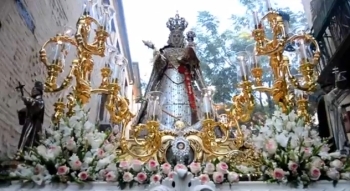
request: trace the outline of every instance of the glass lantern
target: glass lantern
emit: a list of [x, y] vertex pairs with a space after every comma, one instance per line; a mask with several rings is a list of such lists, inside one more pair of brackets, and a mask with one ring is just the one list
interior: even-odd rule
[[115, 11], [112, 6], [106, 3], [103, 3], [99, 4], [95, 4], [93, 8], [96, 15], [94, 16], [96, 16], [99, 23], [103, 28], [107, 32], [111, 32], [111, 21], [114, 16], [115, 12]]
[[108, 46], [107, 44], [105, 51], [104, 56], [102, 60], [103, 66], [109, 68], [113, 68], [115, 63], [114, 64], [114, 59], [113, 59], [116, 55], [117, 49], [112, 46]]
[[83, 15], [92, 15], [93, 5], [95, 5], [97, 0], [83, 0]]
[[162, 105], [160, 100], [162, 93], [163, 92], [157, 91], [152, 91], [147, 94], [148, 103], [147, 110], [147, 117], [148, 121], [159, 121], [160, 123], [162, 112]]
[[239, 67], [237, 68], [238, 72], [237, 74], [239, 79], [241, 79], [243, 81], [247, 81], [249, 79], [248, 76], [249, 68], [250, 68], [249, 64], [251, 60], [250, 61], [250, 56], [248, 52], [244, 51], [240, 51], [242, 52], [237, 52], [235, 55], [235, 63], [237, 63]]
[[202, 112], [204, 115], [205, 119], [208, 119], [213, 118], [215, 113], [213, 107], [213, 100], [212, 100], [215, 90], [216, 89], [212, 88], [208, 87], [209, 88], [203, 88], [201, 92], [202, 94], [202, 107], [201, 105]]

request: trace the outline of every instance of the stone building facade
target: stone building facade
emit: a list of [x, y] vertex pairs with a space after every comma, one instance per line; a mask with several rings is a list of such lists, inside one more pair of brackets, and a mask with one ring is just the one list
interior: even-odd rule
[[[0, 32], [0, 63], [1, 67], [0, 72], [0, 134], [0, 159], [11, 157], [16, 150], [21, 130], [21, 126], [18, 125], [17, 110], [23, 106], [19, 98], [19, 94], [15, 89], [19, 82], [25, 85], [25, 94], [28, 95], [35, 80], [45, 81], [46, 71], [42, 63], [39, 62], [39, 51], [43, 43], [53, 36], [57, 33], [62, 31], [65, 26], [69, 26], [75, 28], [76, 22], [82, 12], [83, 5], [83, 1], [77, 0], [42, 0], [38, 1], [28, 0], [2, 0], [0, 8], [0, 21], [1, 25]], [[46, 106], [45, 127], [48, 128], [50, 124], [50, 119], [53, 112], [53, 104], [61, 94], [46, 94], [45, 97]], [[98, 116], [100, 104], [100, 95], [95, 95], [88, 106], [90, 109], [90, 118], [93, 120], [98, 120]], [[98, 75], [93, 75], [92, 84], [96, 86], [100, 83], [99, 71], [102, 65], [100, 63], [101, 59], [96, 58], [95, 63], [94, 72]], [[74, 51], [72, 50], [73, 54], [67, 59], [68, 63], [74, 55]], [[118, 45], [123, 47], [123, 43]], [[130, 65], [133, 62], [129, 60]], [[119, 27], [117, 23], [115, 27]]]

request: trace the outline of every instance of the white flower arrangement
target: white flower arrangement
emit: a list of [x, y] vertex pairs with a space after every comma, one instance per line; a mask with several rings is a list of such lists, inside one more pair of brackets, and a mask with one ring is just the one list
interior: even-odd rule
[[76, 108], [76, 115], [70, 118], [62, 119], [60, 123], [55, 130], [51, 129], [47, 130], [46, 135], [46, 139], [42, 140], [41, 145], [28, 151], [23, 153], [24, 163], [19, 165], [18, 166], [16, 171], [10, 175], [25, 180], [31, 180], [40, 185], [46, 183], [53, 181], [60, 182], [80, 182], [97, 180], [99, 176], [99, 172], [103, 169], [111, 172], [116, 170], [116, 157], [114, 153], [116, 146], [108, 141], [110, 133], [98, 132], [96, 125], [88, 121], [88, 113], [86, 112], [80, 106]]
[[122, 189], [128, 185], [131, 187], [134, 183], [141, 184], [158, 184], [165, 180], [172, 180], [177, 171], [182, 169], [187, 171], [191, 173], [195, 179], [199, 179], [202, 184], [206, 184], [210, 182], [214, 182], [216, 184], [220, 184], [225, 182], [230, 184], [235, 183], [239, 181], [239, 174], [235, 172], [230, 172], [229, 167], [226, 163], [222, 162], [218, 162], [217, 164], [211, 163], [207, 163], [203, 165], [200, 163], [194, 162], [187, 166], [183, 164], [177, 164], [176, 166], [172, 166], [168, 163], [159, 164], [156, 160], [149, 160], [148, 162], [144, 163], [138, 160], [133, 160], [131, 161], [120, 161], [118, 164], [118, 174], [110, 174], [104, 170], [101, 174], [104, 174], [104, 180], [108, 182], [113, 182], [117, 181]]
[[319, 136], [317, 131], [313, 130], [297, 117], [296, 113], [292, 110], [289, 114], [285, 114], [277, 107], [271, 118], [267, 119], [264, 126], [259, 128], [260, 132], [259, 135], [253, 135], [252, 139], [255, 147], [262, 152], [262, 161], [264, 165], [262, 168], [263, 178], [265, 181], [290, 184], [296, 187], [299, 186], [307, 187], [311, 183], [320, 180], [333, 180], [334, 184], [340, 179], [350, 180], [350, 164], [347, 157], [341, 156], [339, 152], [329, 153], [329, 147], [326, 143], [326, 140], [322, 140]]
[[203, 165], [195, 162], [187, 166], [180, 164], [173, 167], [167, 163], [161, 165], [154, 160], [144, 163], [138, 160], [126, 161], [118, 161], [115, 155], [116, 144], [108, 141], [115, 138], [113, 134], [101, 132], [97, 132], [96, 125], [88, 121], [87, 113], [80, 106], [76, 109], [76, 115], [68, 119], [63, 119], [55, 130], [48, 130], [46, 139], [42, 140], [42, 144], [24, 153], [24, 163], [19, 165], [15, 172], [11, 173], [11, 176], [23, 180], [32, 181], [37, 184], [41, 185], [53, 182], [60, 182], [64, 183], [71, 182], [75, 182], [79, 183], [91, 181], [102, 181], [119, 183], [119, 187], [123, 188], [127, 185], [131, 186], [135, 183], [141, 184], [158, 183], [165, 179], [171, 180], [175, 173], [179, 169], [186, 169], [190, 172], [203, 183], [207, 183], [211, 181], [218, 183], [228, 182], [233, 183], [239, 181], [239, 175], [234, 172], [229, 172], [227, 163], [221, 162], [216, 164], [210, 163]]
[[[76, 115], [68, 119], [62, 120], [56, 130], [49, 130], [46, 137], [39, 146], [24, 153], [25, 164], [18, 165], [17, 170], [10, 175], [25, 180], [32, 181], [40, 185], [52, 182], [75, 182], [79, 183], [91, 181], [117, 182], [122, 189], [129, 185], [130, 187], [135, 184], [157, 184], [165, 180], [171, 180], [179, 169], [186, 169], [203, 184], [211, 182], [218, 184], [226, 182], [231, 184], [238, 182], [239, 178], [247, 174], [256, 173], [253, 168], [245, 166], [236, 166], [231, 172], [227, 163], [220, 161], [203, 164], [194, 162], [187, 166], [180, 164], [173, 166], [167, 163], [161, 164], [154, 160], [150, 160], [144, 163], [139, 160], [123, 161], [118, 161], [115, 155], [116, 144], [109, 141], [114, 140], [113, 133], [98, 132], [95, 124], [88, 121], [87, 113], [80, 106], [76, 111]], [[307, 126], [296, 116], [295, 112], [291, 112], [287, 115], [282, 113], [278, 108], [271, 118], [266, 120], [265, 125], [259, 128], [259, 135], [252, 135], [248, 129], [243, 128], [248, 142], [252, 142], [261, 153], [264, 166], [262, 167], [263, 181], [291, 184], [295, 186], [303, 185], [305, 187], [318, 180], [326, 179], [331, 180], [335, 183], [340, 179], [350, 180], [350, 162], [338, 153], [328, 153], [329, 147], [318, 135], [318, 133]]]

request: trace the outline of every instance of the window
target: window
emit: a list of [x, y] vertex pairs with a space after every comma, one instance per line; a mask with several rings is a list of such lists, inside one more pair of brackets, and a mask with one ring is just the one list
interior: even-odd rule
[[121, 48], [120, 47], [119, 40], [117, 40], [117, 42], [116, 47], [119, 53], [121, 53]]
[[124, 86], [124, 96], [127, 97], [128, 95], [128, 84], [127, 79], [125, 79]]
[[116, 28], [114, 19], [112, 19], [111, 22], [111, 32], [116, 32]]
[[102, 0], [102, 3], [105, 4], [110, 5], [110, 1], [108, 0]]
[[22, 1], [24, 0], [16, 0], [16, 5], [20, 16], [21, 16], [29, 30], [33, 33], [34, 33], [35, 29], [35, 25], [33, 19], [31, 15], [27, 9], [24, 3]]

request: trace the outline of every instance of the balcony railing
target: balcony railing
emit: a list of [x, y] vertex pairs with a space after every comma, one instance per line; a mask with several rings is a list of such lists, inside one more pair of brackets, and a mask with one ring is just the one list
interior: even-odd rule
[[330, 19], [333, 12], [333, 9], [337, 2], [340, 1], [344, 1], [342, 0], [312, 0], [311, 3], [310, 8], [311, 6], [311, 11], [313, 23], [314, 32], [315, 36], [317, 39], [321, 37], [324, 32], [329, 24]]
[[[331, 80], [327, 78], [333, 78], [332, 72], [332, 68], [336, 66], [342, 68], [342, 63], [347, 56], [346, 53], [350, 48], [350, 40], [349, 36], [350, 32], [350, 0], [312, 0], [312, 12], [314, 19], [314, 36], [318, 41], [320, 45], [322, 52], [322, 56], [319, 68], [322, 72], [320, 78], [320, 83], [327, 81]], [[314, 15], [316, 11], [317, 15]]]

